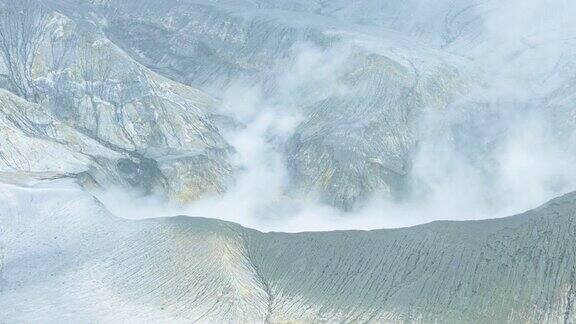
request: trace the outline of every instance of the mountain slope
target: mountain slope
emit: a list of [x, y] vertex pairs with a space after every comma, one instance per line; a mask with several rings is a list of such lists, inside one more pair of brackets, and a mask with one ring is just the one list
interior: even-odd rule
[[[0, 68], [0, 87], [48, 110], [54, 117], [118, 153], [130, 156], [119, 169], [132, 174], [129, 185], [145, 193], [159, 192], [179, 201], [190, 202], [206, 196], [228, 192], [247, 170], [263, 167], [236, 162], [260, 160], [243, 157], [236, 140], [260, 126], [259, 139], [271, 154], [261, 160], [279, 160], [270, 173], [287, 174], [273, 200], [318, 202], [349, 211], [362, 208], [372, 198], [399, 201], [432, 197], [454, 177], [479, 179], [479, 200], [498, 200], [498, 178], [508, 145], [533, 122], [526, 116], [536, 116], [561, 151], [573, 151], [574, 109], [568, 100], [573, 86], [574, 29], [567, 25], [575, 6], [565, 2], [548, 6], [542, 1], [500, 3], [496, 1], [450, 0], [427, 4], [416, 1], [303, 1], [105, 0], [0, 1], [3, 35], [16, 35], [30, 41], [20, 43], [13, 37], [4, 37]], [[574, 188], [549, 189], [547, 184], [560, 180], [546, 179], [538, 184], [557, 194]], [[443, 165], [454, 160], [467, 164], [456, 168]], [[28, 13], [20, 25], [17, 12]], [[513, 20], [515, 14], [534, 23]], [[260, 125], [262, 119], [274, 125]], [[466, 168], [466, 175], [455, 174]]]
[[509, 322], [570, 322], [575, 320], [576, 254], [573, 248], [576, 230], [576, 195], [572, 193], [556, 199], [537, 209], [509, 218], [482, 221], [438, 222], [409, 228], [389, 230], [324, 232], [292, 234], [258, 232], [230, 223], [210, 219], [182, 217], [136, 221], [121, 220], [112, 216], [95, 200], [72, 183], [64, 180], [46, 182], [3, 175], [3, 183], [0, 187], [2, 244], [5, 253], [0, 296], [0, 320], [5, 323], [42, 320], [128, 321], [273, 322], [297, 321], [356, 322], [438, 321]]
[[241, 110], [245, 103], [241, 95], [228, 96], [229, 89], [240, 85], [240, 93], [260, 93], [267, 99], [253, 105], [270, 106], [277, 112], [289, 112], [295, 110], [303, 119], [287, 141], [277, 144], [289, 172], [291, 182], [286, 190], [291, 196], [306, 197], [316, 193], [323, 202], [347, 210], [376, 193], [395, 198], [401, 196], [410, 168], [410, 156], [416, 145], [418, 120], [427, 112], [442, 113], [443, 109], [471, 86], [474, 74], [466, 59], [440, 51], [388, 30], [374, 30], [368, 27], [317, 14], [265, 5], [254, 6], [253, 2], [201, 1], [179, 1], [167, 0], [159, 4], [153, 1], [104, 1], [79, 7], [106, 22], [101, 27], [109, 39], [140, 63], [160, 74], [182, 83], [201, 88], [229, 103], [231, 111]]
[[[159, 192], [181, 201], [193, 200], [207, 193], [222, 193], [230, 182], [231, 168], [227, 156], [231, 151], [212, 118], [217, 101], [201, 91], [172, 81], [154, 73], [136, 62], [111, 42], [91, 22], [73, 16], [69, 17], [37, 1], [8, 2], [0, 2], [1, 23], [0, 28], [0, 76], [0, 86], [26, 100], [31, 105], [37, 105], [36, 110], [87, 138], [124, 158], [104, 167], [111, 176], [106, 182], [101, 176], [98, 180], [103, 187], [120, 184], [127, 185], [145, 193]], [[2, 113], [12, 119], [10, 106], [1, 106]], [[13, 151], [35, 143], [18, 143]], [[13, 132], [19, 132], [22, 125], [14, 124]], [[26, 13], [27, 19], [19, 21], [19, 13]], [[115, 175], [128, 181], [112, 181]], [[83, 169], [91, 169], [91, 162], [86, 162]], [[58, 159], [55, 154], [47, 159]], [[74, 146], [65, 149], [75, 151]], [[31, 110], [22, 110], [20, 115]]]

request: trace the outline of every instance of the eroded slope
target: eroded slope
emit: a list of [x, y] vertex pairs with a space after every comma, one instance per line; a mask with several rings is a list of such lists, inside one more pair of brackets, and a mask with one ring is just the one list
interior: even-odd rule
[[66, 181], [48, 182], [7, 178], [5, 174], [0, 197], [3, 203], [0, 213], [4, 259], [0, 299], [2, 322], [17, 322], [47, 319], [157, 321], [246, 322], [395, 322], [399, 321], [550, 322], [572, 322], [575, 318], [574, 311], [576, 258], [574, 246], [576, 196], [571, 194], [558, 198], [539, 208], [520, 215], [503, 219], [467, 222], [438, 222], [405, 229], [291, 234], [258, 232], [230, 223], [207, 219], [183, 217], [134, 221], [116, 219], [75, 185]]

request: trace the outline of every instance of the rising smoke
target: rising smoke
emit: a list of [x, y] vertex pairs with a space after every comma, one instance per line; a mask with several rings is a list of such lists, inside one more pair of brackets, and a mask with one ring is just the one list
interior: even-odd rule
[[473, 42], [454, 42], [443, 50], [466, 57], [470, 64], [482, 71], [474, 86], [442, 111], [428, 109], [418, 119], [417, 144], [411, 159], [411, 168], [408, 177], [409, 189], [402, 201], [391, 201], [384, 196], [376, 194], [352, 212], [347, 213], [318, 202], [304, 202], [287, 198], [286, 192], [290, 177], [283, 152], [283, 146], [303, 119], [302, 105], [297, 99], [302, 91], [312, 91], [316, 97], [329, 96], [335, 92], [346, 93], [347, 89], [334, 86], [346, 70], [346, 64], [357, 45], [353, 36], [338, 48], [324, 49], [311, 44], [297, 44], [293, 64], [277, 71], [272, 92], [264, 85], [239, 80], [223, 93], [220, 113], [231, 117], [244, 126], [225, 131], [225, 137], [236, 151], [232, 161], [238, 173], [235, 185], [223, 195], [203, 199], [185, 206], [173, 206], [156, 197], [139, 197], [120, 190], [111, 190], [97, 195], [114, 213], [130, 218], [184, 215], [208, 217], [228, 220], [266, 231], [294, 231], [352, 229], [366, 229], [407, 226], [438, 220], [458, 220], [502, 217], [533, 208], [556, 196], [576, 189], [576, 134], [574, 130], [576, 114], [569, 96], [574, 73], [571, 63], [576, 45], [576, 24], [570, 21], [576, 12], [576, 5], [568, 1], [516, 1], [499, 4], [497, 8], [478, 7], [478, 15], [482, 16], [481, 29], [461, 38], [473, 37]]

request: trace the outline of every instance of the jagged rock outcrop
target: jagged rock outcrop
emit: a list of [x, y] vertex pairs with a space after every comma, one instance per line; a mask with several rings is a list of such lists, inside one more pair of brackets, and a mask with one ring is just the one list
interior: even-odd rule
[[[179, 1], [168, 0], [159, 4], [154, 1], [110, 1], [82, 4], [83, 8], [106, 21], [103, 28], [110, 40], [139, 62], [158, 73], [187, 84], [205, 89], [215, 96], [221, 96], [229, 86], [241, 82], [251, 91], [251, 87], [261, 87], [265, 96], [278, 103], [279, 110], [297, 107], [305, 118], [287, 143], [283, 143], [284, 159], [290, 172], [291, 182], [287, 193], [302, 198], [316, 192], [322, 201], [347, 210], [375, 193], [393, 197], [400, 196], [410, 169], [410, 157], [417, 141], [415, 128], [419, 119], [428, 110], [440, 110], [471, 85], [471, 73], [464, 64], [466, 60], [422, 46], [401, 35], [390, 32], [376, 38], [363, 27], [325, 15], [299, 10], [300, 5], [291, 6], [274, 2], [254, 4], [250, 2], [231, 3], [227, 2]], [[315, 55], [324, 56], [333, 67], [318, 67], [320, 61], [298, 68], [297, 63]], [[310, 75], [300, 76], [299, 84], [287, 86], [281, 82], [298, 69], [311, 70]], [[306, 46], [319, 52], [306, 52]]]
[[346, 231], [291, 234], [258, 232], [231, 223], [208, 219], [181, 217], [135, 221], [116, 219], [77, 186], [67, 181], [47, 182], [8, 178], [4, 175], [0, 189], [0, 213], [1, 243], [5, 248], [4, 270], [0, 287], [0, 321], [10, 323], [43, 320], [105, 321], [218, 322], [481, 322], [571, 323], [575, 320], [576, 254], [574, 250], [576, 227], [576, 197], [574, 193], [555, 199], [541, 207], [513, 217], [483, 221], [439, 222], [409, 228], [371, 231]]
[[[0, 86], [51, 111], [53, 116], [110, 148], [128, 153], [138, 166], [123, 164], [122, 170], [136, 170], [135, 175], [149, 173], [163, 180], [136, 184], [147, 192], [158, 190], [188, 202], [208, 193], [223, 193], [236, 177], [228, 155], [233, 151], [224, 138], [216, 108], [231, 86], [242, 84], [242, 92], [261, 91], [267, 102], [253, 105], [272, 105], [279, 111], [294, 109], [303, 118], [287, 140], [277, 143], [291, 180], [284, 190], [291, 198], [313, 198], [348, 211], [373, 195], [403, 199], [412, 192], [414, 153], [431, 134], [422, 131], [422, 120], [432, 116], [441, 124], [436, 132], [460, 142], [459, 128], [480, 129], [503, 118], [493, 111], [522, 111], [542, 106], [554, 107], [570, 87], [574, 54], [570, 31], [563, 30], [556, 11], [574, 12], [576, 7], [565, 2], [532, 24], [514, 22], [515, 33], [496, 32], [508, 19], [509, 6], [520, 6], [523, 17], [537, 12], [544, 3], [528, 4], [491, 1], [462, 0], [425, 4], [414, 1], [397, 2], [365, 0], [351, 4], [340, 1], [219, 1], [183, 0], [145, 1], [30, 0], [2, 2], [3, 55], [0, 65]], [[473, 134], [466, 158], [488, 167], [484, 174], [494, 174], [490, 160], [493, 150], [475, 141]], [[452, 124], [450, 110], [456, 110], [465, 122]], [[557, 30], [549, 43], [541, 34], [547, 30]], [[242, 106], [242, 98], [224, 98], [231, 105]], [[572, 114], [573, 109], [561, 107], [556, 115]], [[566, 137], [572, 136], [569, 125], [562, 125]], [[487, 113], [476, 113], [477, 107], [488, 107]], [[26, 19], [18, 19], [18, 12], [26, 11]]]
[[[45, 107], [57, 118], [114, 150], [128, 152], [138, 166], [123, 164], [122, 170], [139, 170], [135, 175], [149, 173], [162, 180], [136, 184], [146, 192], [159, 190], [186, 202], [208, 193], [223, 193], [237, 177], [228, 155], [233, 151], [223, 136], [220, 98], [230, 105], [228, 111], [242, 110], [242, 96], [226, 97], [229, 89], [241, 84], [241, 92], [260, 92], [265, 99], [254, 106], [273, 106], [276, 111], [296, 111], [300, 122], [287, 139], [274, 144], [289, 172], [289, 182], [282, 191], [291, 198], [316, 199], [348, 211], [373, 196], [404, 199], [412, 194], [414, 154], [430, 136], [429, 128], [458, 145], [466, 140], [466, 159], [477, 162], [485, 175], [496, 174], [491, 159], [499, 145], [491, 137], [489, 146], [474, 140], [487, 134], [469, 133], [464, 140], [458, 129], [484, 130], [486, 124], [497, 124], [505, 111], [518, 111], [519, 116], [560, 99], [571, 81], [574, 52], [570, 31], [561, 31], [554, 12], [543, 12], [542, 19], [528, 26], [516, 21], [518, 33], [497, 33], [498, 27], [508, 20], [509, 5], [523, 6], [522, 15], [529, 15], [543, 5], [506, 4], [495, 1], [462, 0], [425, 4], [414, 1], [397, 2], [364, 0], [355, 4], [339, 1], [208, 1], [197, 0], [131, 1], [42, 0], [37, 7], [31, 0], [18, 3], [1, 25], [9, 32], [27, 26], [17, 37], [32, 40], [27, 47], [8, 39], [7, 57], [20, 58], [1, 69], [0, 85], [18, 95]], [[30, 11], [21, 26], [15, 18], [19, 8]], [[550, 43], [540, 34], [546, 30], [560, 30]], [[573, 5], [563, 3], [557, 10], [573, 12]], [[571, 107], [557, 109], [558, 115], [573, 114]], [[439, 125], [422, 125], [431, 116]], [[571, 136], [570, 125], [562, 125], [566, 137]], [[4, 8], [14, 7], [14, 2], [4, 2]], [[508, 133], [505, 127], [493, 132]], [[557, 84], [552, 79], [568, 80]]]
[[122, 154], [109, 149], [101, 145], [96, 141], [82, 134], [51, 116], [43, 107], [29, 102], [7, 91], [0, 90], [0, 131], [1, 135], [0, 156], [0, 169], [4, 172], [43, 174], [57, 176], [79, 175], [93, 168], [97, 178], [105, 178], [106, 167], [113, 166], [115, 161], [125, 158]]
[[[150, 71], [133, 60], [108, 40], [98, 27], [86, 20], [67, 16], [40, 1], [3, 2], [0, 30], [2, 37], [2, 73], [5, 77], [4, 87], [28, 101], [35, 109], [11, 110], [10, 102], [0, 108], [5, 117], [18, 118], [9, 114], [15, 112], [32, 121], [36, 116], [24, 116], [27, 111], [42, 114], [99, 144], [103, 149], [121, 157], [105, 163], [96, 162], [110, 174], [126, 179], [123, 184], [129, 184], [147, 193], [155, 191], [167, 193], [174, 198], [184, 201], [196, 199], [204, 193], [222, 193], [231, 179], [231, 169], [227, 156], [232, 151], [211, 119], [215, 103], [214, 99], [199, 90], [174, 82]], [[13, 143], [12, 152], [26, 148], [34, 150], [37, 143]], [[82, 169], [90, 169], [94, 164], [84, 158]], [[18, 128], [27, 125], [12, 124], [12, 132], [26, 131]], [[19, 20], [19, 13], [26, 14], [27, 20]], [[118, 184], [117, 181], [105, 181], [102, 185]], [[6, 159], [17, 159], [20, 157], [6, 155]], [[74, 147], [60, 148], [64, 150], [75, 151]], [[55, 169], [46, 171], [59, 172]]]

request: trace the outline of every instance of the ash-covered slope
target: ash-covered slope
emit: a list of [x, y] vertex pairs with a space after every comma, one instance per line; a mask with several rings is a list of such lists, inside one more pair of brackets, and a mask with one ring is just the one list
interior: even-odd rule
[[4, 253], [2, 280], [0, 284], [0, 321], [8, 323], [43, 321], [73, 321], [248, 322], [439, 322], [531, 322], [570, 323], [575, 320], [576, 276], [576, 195], [572, 193], [556, 199], [537, 209], [509, 218], [482, 221], [442, 222], [395, 230], [316, 232], [295, 234], [263, 233], [222, 221], [184, 217], [130, 221], [115, 218], [75, 184], [63, 180], [47, 182], [2, 174], [0, 215], [1, 241]]

